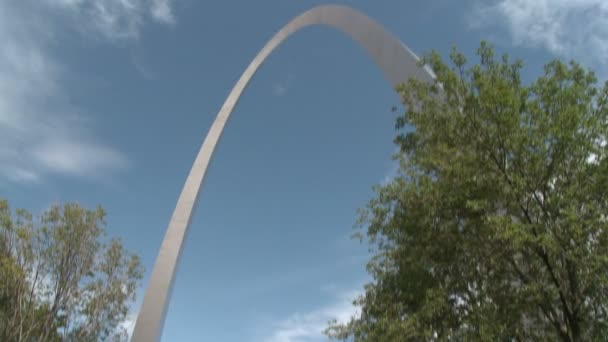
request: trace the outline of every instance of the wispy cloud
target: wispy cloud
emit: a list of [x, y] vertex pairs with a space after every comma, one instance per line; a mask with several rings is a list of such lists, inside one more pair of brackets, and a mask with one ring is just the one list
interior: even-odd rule
[[40, 181], [47, 174], [53, 173], [74, 176], [95, 176], [126, 167], [128, 163], [127, 158], [115, 148], [101, 142], [96, 136], [86, 109], [75, 107], [70, 100], [70, 95], [62, 84], [70, 69], [55, 57], [51, 50], [60, 41], [56, 35], [65, 25], [89, 37], [94, 36], [102, 41], [111, 42], [136, 39], [146, 20], [169, 23], [175, 22], [169, 0], [21, 0], [17, 1], [0, 1], [0, 177], [13, 182], [31, 183]]
[[287, 90], [287, 85], [283, 83], [278, 83], [277, 81], [273, 87], [273, 94], [277, 96], [281, 96], [285, 94]]
[[139, 53], [135, 52], [131, 52], [131, 62], [136, 70], [144, 79], [149, 80], [154, 80], [157, 78], [157, 74], [150, 68], [148, 66], [146, 62]]
[[489, 5], [485, 2], [477, 1], [477, 7], [472, 13], [470, 24], [476, 28], [486, 28], [491, 26], [500, 25], [506, 28], [514, 44], [535, 47], [543, 48], [561, 57], [578, 59], [591, 66], [598, 68], [600, 72], [608, 73], [608, 14], [608, 1], [602, 0], [500, 0]]
[[171, 0], [154, 0], [152, 7], [152, 16], [156, 19], [162, 22], [169, 23], [174, 23], [175, 19], [172, 11]]
[[[347, 291], [337, 295], [335, 301], [325, 306], [309, 312], [300, 313], [296, 312], [275, 324], [272, 331], [263, 341], [266, 342], [306, 342], [325, 341], [328, 339], [323, 335], [323, 331], [327, 328], [329, 321], [335, 319], [339, 322], [347, 322], [352, 317], [358, 314], [357, 308], [352, 304], [353, 300], [361, 293], [357, 291]], [[330, 287], [334, 291], [335, 287]]]
[[272, 91], [273, 95], [278, 96], [282, 96], [286, 94], [291, 85], [293, 81], [293, 74], [287, 74], [286, 78], [284, 80], [275, 82], [273, 86]]
[[63, 21], [67, 19], [69, 23], [81, 31], [96, 34], [101, 34], [104, 38], [113, 39], [129, 39], [138, 37], [141, 29], [147, 20], [155, 21], [167, 24], [171, 24], [175, 22], [172, 6], [172, 0], [41, 0], [55, 14], [61, 16]]

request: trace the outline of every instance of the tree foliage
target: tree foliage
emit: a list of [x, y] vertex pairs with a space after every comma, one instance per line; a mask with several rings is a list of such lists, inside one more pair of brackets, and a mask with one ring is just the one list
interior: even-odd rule
[[399, 88], [406, 110], [396, 121], [399, 173], [390, 183], [376, 188], [376, 194], [363, 212], [360, 223], [375, 253], [367, 267], [373, 279], [356, 303], [362, 313], [344, 324], [332, 323], [326, 333], [334, 338], [361, 341], [478, 340], [485, 341], [561, 340], [565, 341], [600, 340], [608, 336], [608, 167], [606, 140], [608, 132], [608, 83], [600, 88], [595, 75], [575, 62], [552, 61], [545, 66], [544, 73], [528, 86], [521, 81], [522, 61], [511, 62], [507, 56], [496, 59], [492, 47], [483, 41], [478, 51], [479, 64], [467, 68], [465, 56], [453, 49], [450, 66], [436, 53], [428, 54], [421, 62], [432, 67], [439, 83], [430, 85], [413, 80]]
[[79, 341], [126, 340], [125, 330], [121, 326], [128, 313], [129, 304], [133, 301], [138, 283], [142, 279], [143, 270], [138, 256], [127, 252], [118, 239], [105, 240], [105, 211], [99, 207], [93, 210], [88, 210], [76, 204], [54, 205], [37, 220], [25, 210], [19, 209], [12, 212], [6, 200], [0, 200], [0, 341]]

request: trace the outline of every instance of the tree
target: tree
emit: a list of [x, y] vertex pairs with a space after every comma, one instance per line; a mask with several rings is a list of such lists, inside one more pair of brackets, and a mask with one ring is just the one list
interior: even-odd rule
[[33, 216], [22, 208], [12, 212], [6, 200], [0, 200], [0, 341], [79, 341], [118, 340], [125, 339], [125, 331], [120, 325], [125, 321], [130, 303], [134, 300], [137, 286], [142, 277], [143, 270], [138, 256], [127, 252], [118, 239], [105, 240], [105, 211], [100, 207], [90, 211], [76, 204], [54, 205], [40, 217], [39, 224], [35, 226]]
[[376, 187], [376, 194], [363, 211], [360, 219], [361, 237], [367, 236], [374, 255], [366, 267], [374, 279], [355, 302], [362, 313], [343, 325], [333, 321], [325, 332], [332, 338], [359, 341], [475, 340], [486, 341], [560, 340], [564, 341], [599, 340], [608, 336], [608, 167], [606, 140], [608, 132], [608, 83], [599, 88], [595, 75], [575, 62], [552, 61], [545, 66], [543, 75], [527, 86], [521, 80], [522, 61], [510, 62], [507, 55], [496, 61], [492, 47], [483, 41], [477, 52], [481, 62], [467, 69], [465, 57], [454, 49], [451, 54], [452, 66], [447, 65], [435, 51], [421, 60], [432, 67], [440, 84], [427, 85], [413, 79], [399, 88], [406, 111], [396, 119], [399, 173], [389, 184]]

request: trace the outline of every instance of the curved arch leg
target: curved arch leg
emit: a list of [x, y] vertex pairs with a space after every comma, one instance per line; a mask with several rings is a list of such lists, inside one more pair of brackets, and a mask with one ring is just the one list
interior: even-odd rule
[[393, 86], [401, 84], [412, 78], [430, 82], [434, 82], [434, 75], [429, 69], [417, 67], [418, 58], [399, 40], [370, 18], [348, 7], [333, 5], [326, 5], [313, 8], [296, 17], [279, 31], [262, 49], [248, 66], [226, 99], [208, 133], [190, 171], [172, 216], [154, 266], [132, 336], [133, 342], [146, 342], [159, 340], [161, 335], [176, 268], [182, 249], [183, 242], [190, 222], [192, 212], [209, 163], [226, 123], [238, 101], [240, 96], [257, 70], [274, 49], [282, 43], [287, 37], [305, 27], [313, 25], [324, 25], [332, 27], [347, 34], [366, 50]]

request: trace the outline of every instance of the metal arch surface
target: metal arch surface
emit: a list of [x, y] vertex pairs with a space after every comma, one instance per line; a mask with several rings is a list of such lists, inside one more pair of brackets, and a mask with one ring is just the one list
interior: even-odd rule
[[191, 169], [178, 200], [161, 245], [135, 325], [131, 341], [136, 342], [158, 341], [161, 336], [166, 312], [170, 297], [176, 269], [197, 197], [214, 150], [221, 136], [225, 124], [250, 80], [261, 65], [274, 49], [293, 33], [305, 27], [313, 25], [323, 25], [332, 27], [345, 33], [365, 49], [384, 74], [393, 87], [403, 83], [412, 77], [422, 81], [433, 82], [435, 78], [431, 70], [417, 66], [418, 57], [412, 52], [398, 39], [373, 20], [352, 8], [335, 5], [323, 5], [309, 10], [296, 17], [286, 25], [266, 44], [249, 65], [231, 91], [220, 110], [207, 135]]

